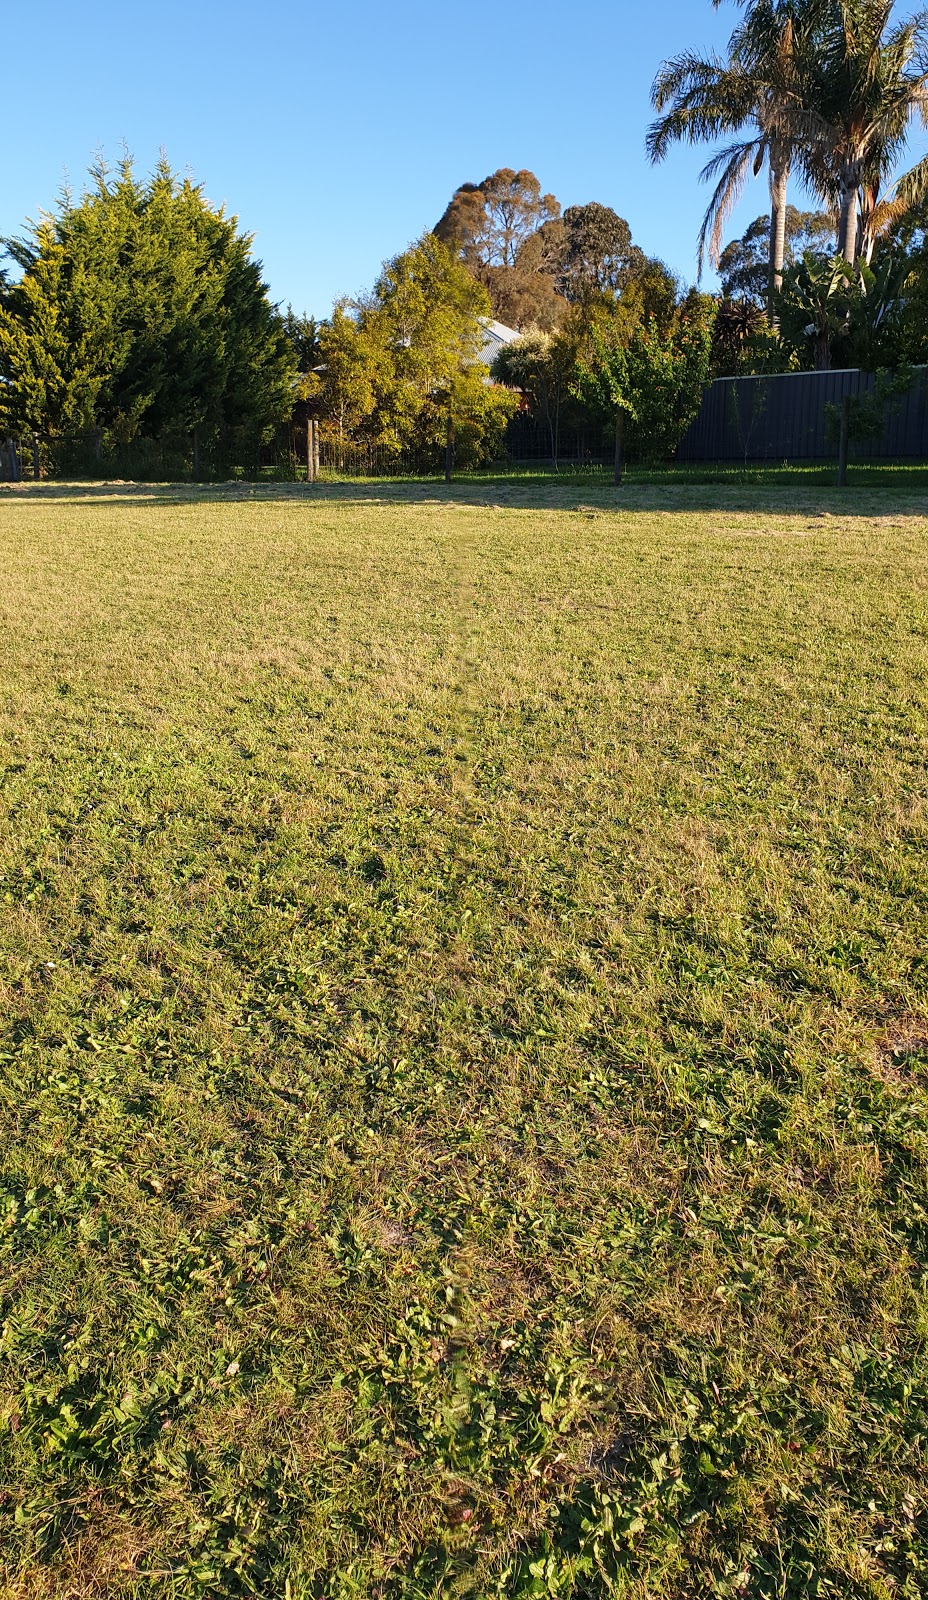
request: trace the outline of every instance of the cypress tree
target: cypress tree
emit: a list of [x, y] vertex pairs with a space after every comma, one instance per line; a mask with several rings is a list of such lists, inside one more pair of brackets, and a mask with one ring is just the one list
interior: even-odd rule
[[54, 213], [43, 215], [22, 240], [5, 241], [21, 277], [0, 288], [0, 424], [10, 430], [64, 432], [103, 428], [121, 443], [199, 427], [204, 440], [229, 428], [248, 428], [263, 436], [290, 410], [295, 360], [278, 312], [271, 302], [248, 236], [239, 231], [237, 219], [209, 205], [200, 186], [176, 176], [163, 160], [149, 180], [140, 180], [127, 157], [113, 173], [100, 162], [91, 171], [91, 184], [76, 204], [65, 194]]

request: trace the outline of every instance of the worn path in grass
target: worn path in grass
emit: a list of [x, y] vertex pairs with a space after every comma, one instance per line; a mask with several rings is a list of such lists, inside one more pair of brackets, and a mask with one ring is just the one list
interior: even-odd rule
[[425, 1596], [923, 1596], [928, 1588], [926, 1297], [928, 1234], [927, 506], [908, 497], [696, 488], [620, 495], [550, 488], [195, 491], [114, 489], [0, 496], [0, 1592], [14, 1600], [95, 1595], [409, 1600]]

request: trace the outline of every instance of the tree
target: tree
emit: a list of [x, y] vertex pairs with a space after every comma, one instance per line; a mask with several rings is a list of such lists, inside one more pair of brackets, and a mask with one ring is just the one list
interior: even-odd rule
[[359, 436], [364, 425], [375, 411], [380, 393], [389, 386], [392, 362], [379, 328], [359, 319], [345, 302], [338, 302], [328, 322], [321, 325], [318, 334], [318, 363], [307, 384], [307, 397], [313, 410], [324, 420], [327, 432], [337, 447], [339, 466], [344, 466], [345, 445]]
[[898, 341], [902, 357], [915, 366], [928, 365], [928, 207], [923, 203], [920, 207], [912, 208], [893, 226], [892, 233], [881, 240], [876, 258], [877, 265], [885, 253], [892, 259], [905, 263], [905, 284], [899, 307]]
[[594, 202], [567, 208], [562, 217], [557, 198], [544, 193], [534, 173], [503, 168], [478, 184], [465, 184], [457, 190], [435, 230], [489, 292], [494, 314], [511, 326], [552, 331], [565, 319], [568, 305], [592, 294], [616, 293], [643, 255], [632, 243], [629, 225], [610, 207]]
[[494, 314], [512, 326], [554, 326], [563, 314], [563, 304], [556, 294], [554, 280], [561, 258], [560, 205], [553, 195], [543, 193], [538, 179], [531, 171], [501, 168], [478, 184], [465, 183], [456, 191], [434, 231], [488, 291]]
[[362, 302], [360, 316], [361, 330], [378, 340], [389, 355], [389, 380], [380, 387], [376, 409], [381, 436], [401, 448], [410, 444], [420, 431], [424, 413], [433, 408], [438, 397], [450, 395], [464, 368], [476, 364], [482, 337], [480, 319], [491, 311], [487, 292], [434, 234], [425, 234], [415, 245], [386, 263], [370, 297]]
[[906, 144], [910, 122], [915, 116], [928, 125], [928, 60], [925, 49], [928, 15], [924, 10], [892, 26], [893, 0], [832, 0], [820, 38], [815, 72], [807, 93], [807, 135], [801, 151], [805, 177], [838, 213], [838, 253], [852, 265], [862, 252], [869, 261], [876, 236], [906, 208], [928, 192], [928, 158], [896, 180], [891, 197], [882, 193]]
[[862, 258], [852, 265], [841, 256], [824, 257], [808, 252], [786, 272], [779, 300], [781, 335], [784, 347], [795, 350], [803, 366], [809, 365], [809, 355], [816, 370], [830, 370], [837, 350], [842, 366], [859, 366], [871, 371], [898, 363], [900, 354], [900, 326], [903, 313], [905, 281], [909, 273], [908, 260], [888, 254], [872, 268]]
[[657, 460], [671, 455], [697, 412], [708, 376], [715, 303], [711, 297], [691, 291], [680, 303], [672, 327], [663, 331], [652, 316], [638, 323], [627, 338], [621, 337], [617, 325], [602, 316], [591, 324], [586, 345], [577, 362], [575, 390], [589, 411], [605, 425], [614, 418], [617, 436], [617, 464], [621, 436], [640, 459]]
[[289, 304], [282, 320], [283, 332], [293, 352], [298, 371], [302, 374], [310, 374], [319, 361], [319, 340], [320, 326], [316, 319], [310, 316], [299, 316], [293, 310], [293, 306]]
[[76, 204], [66, 195], [54, 214], [43, 216], [24, 239], [6, 242], [22, 276], [0, 293], [0, 372], [5, 426], [29, 431], [106, 429], [120, 442], [198, 427], [205, 435], [244, 425], [264, 435], [291, 407], [294, 359], [278, 314], [271, 304], [247, 235], [239, 233], [236, 219], [210, 207], [198, 185], [177, 178], [163, 161], [148, 182], [138, 179], [127, 157], [112, 175], [101, 162], [92, 171], [93, 184]]
[[766, 323], [763, 312], [753, 299], [742, 298], [720, 298], [714, 323], [710, 366], [713, 377], [738, 375], [750, 367], [756, 370], [756, 354], [766, 327], [770, 338], [775, 337]]
[[553, 334], [532, 328], [497, 353], [491, 374], [503, 384], [522, 392], [532, 413], [543, 425], [548, 435], [552, 462], [557, 467], [562, 412], [570, 396], [576, 356], [574, 344], [564, 332]]
[[584, 205], [568, 207], [563, 213], [556, 284], [558, 293], [569, 301], [577, 301], [593, 293], [618, 292], [631, 270], [643, 260], [643, 253], [633, 245], [629, 224], [611, 208], [595, 201]]
[[787, 191], [797, 143], [805, 129], [806, 84], [812, 70], [821, 0], [750, 0], [746, 17], [729, 39], [727, 60], [686, 52], [662, 64], [652, 88], [652, 102], [660, 114], [648, 131], [647, 148], [652, 161], [661, 161], [675, 141], [702, 142], [730, 135], [741, 135], [711, 159], [701, 176], [718, 179], [699, 236], [700, 269], [706, 247], [713, 262], [717, 261], [723, 226], [750, 173], [756, 175], [767, 165], [771, 204], [767, 303], [772, 312], [774, 294], [781, 281], [785, 254]]
[[530, 171], [501, 168], [477, 185], [466, 183], [457, 190], [434, 231], [471, 268], [514, 267], [521, 249], [527, 239], [545, 223], [560, 216], [560, 205], [552, 194], [542, 194], [538, 178]]
[[349, 443], [376, 447], [399, 458], [405, 451], [428, 455], [443, 448], [450, 416], [458, 442], [459, 459], [476, 462], [498, 449], [501, 432], [518, 401], [516, 397], [489, 384], [487, 367], [478, 357], [484, 334], [481, 322], [491, 311], [487, 292], [444, 243], [431, 233], [386, 263], [373, 290], [352, 307], [342, 302], [319, 332], [319, 369], [309, 401], [342, 452]]
[[[730, 241], [720, 255], [718, 265], [723, 298], [728, 300], [747, 299], [754, 307], [766, 304], [769, 281], [770, 216], [759, 216], [740, 238]], [[834, 218], [825, 212], [803, 212], [789, 204], [786, 209], [784, 232], [784, 267], [788, 267], [807, 250], [822, 250], [835, 236]]]
[[663, 336], [670, 332], [677, 318], [680, 293], [680, 286], [676, 277], [662, 260], [640, 254], [629, 266], [621, 287], [621, 292], [615, 297], [604, 297], [600, 302], [600, 314], [611, 320], [624, 337], [628, 337], [634, 328], [646, 321], [653, 321]]

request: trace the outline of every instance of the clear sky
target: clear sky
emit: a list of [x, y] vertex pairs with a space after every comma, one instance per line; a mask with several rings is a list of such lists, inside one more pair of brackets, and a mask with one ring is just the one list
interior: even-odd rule
[[[611, 205], [629, 221], [635, 241], [691, 281], [695, 274], [695, 240], [707, 196], [696, 177], [709, 152], [679, 149], [655, 170], [643, 150], [652, 78], [661, 59], [685, 46], [722, 46], [739, 12], [733, 3], [714, 11], [708, 0], [475, 0], [465, 6], [422, 0], [361, 0], [357, 4], [250, 0], [165, 0], [145, 6], [96, 0], [82, 6], [48, 0], [40, 7], [7, 7], [2, 28], [5, 158], [0, 176], [0, 234], [18, 233], [26, 217], [50, 206], [66, 172], [76, 188], [95, 150], [117, 158], [123, 142], [147, 171], [163, 147], [173, 167], [190, 170], [213, 202], [225, 202], [254, 237], [274, 299], [322, 317], [335, 297], [371, 286], [381, 263], [435, 223], [456, 186], [504, 166], [531, 168], [564, 205], [595, 200]], [[766, 208], [764, 178], [752, 184], [735, 218], [735, 233]]]

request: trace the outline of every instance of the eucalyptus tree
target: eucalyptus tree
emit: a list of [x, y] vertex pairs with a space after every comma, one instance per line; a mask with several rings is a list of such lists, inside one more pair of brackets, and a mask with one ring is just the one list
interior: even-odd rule
[[[740, 237], [730, 240], [722, 251], [717, 264], [722, 296], [727, 299], [747, 299], [758, 307], [765, 302], [768, 285], [768, 267], [770, 251], [770, 215], [761, 215], [754, 220]], [[833, 243], [835, 232], [834, 217], [825, 211], [800, 211], [791, 204], [786, 207], [784, 268], [790, 266], [808, 250], [827, 252]]]
[[772, 316], [775, 293], [781, 284], [786, 246], [787, 191], [796, 151], [806, 132], [807, 87], [812, 71], [825, 0], [750, 0], [744, 18], [729, 39], [727, 59], [685, 52], [663, 63], [652, 87], [652, 101], [659, 115], [648, 131], [647, 148], [652, 161], [661, 161], [675, 142], [701, 143], [735, 134], [734, 140], [716, 153], [704, 169], [701, 177], [717, 180], [699, 235], [700, 271], [707, 246], [711, 261], [717, 264], [724, 225], [749, 176], [768, 170], [771, 215], [767, 306]]

